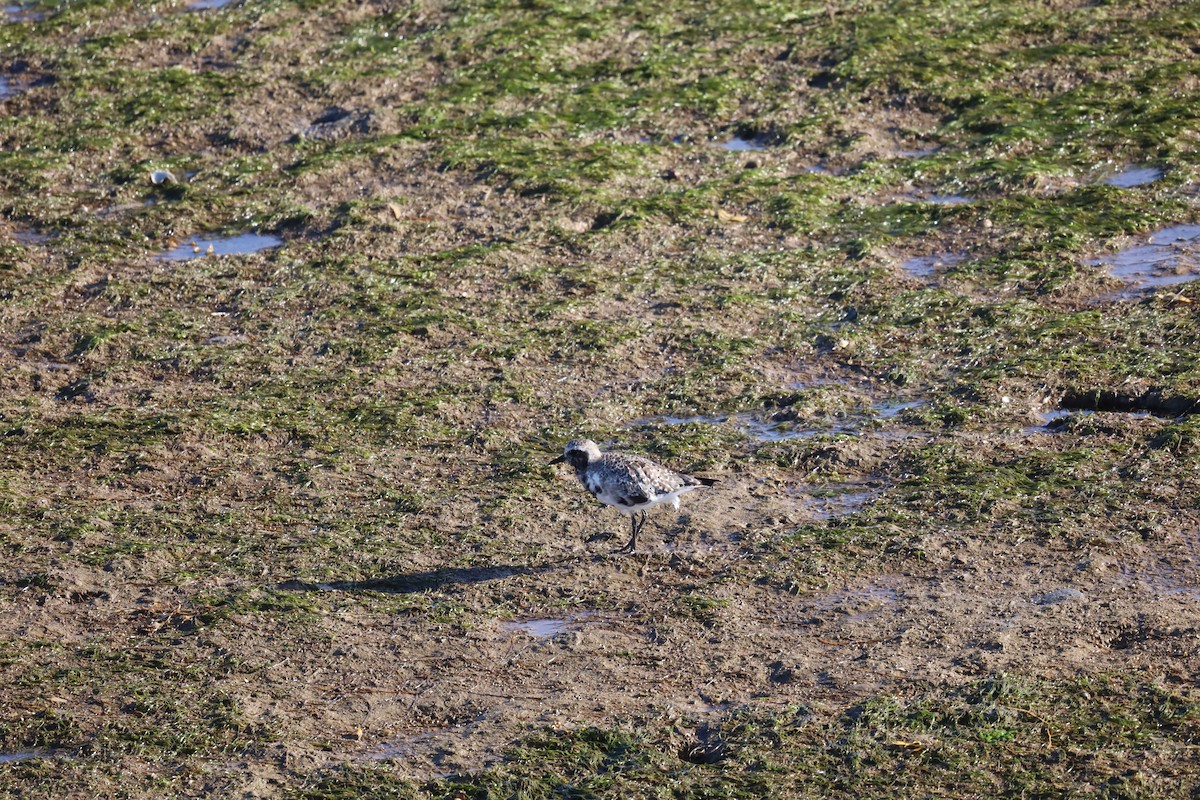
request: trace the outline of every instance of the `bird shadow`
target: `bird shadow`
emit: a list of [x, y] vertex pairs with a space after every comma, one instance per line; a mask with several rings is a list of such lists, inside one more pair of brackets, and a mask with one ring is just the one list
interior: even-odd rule
[[377, 592], [399, 594], [419, 593], [459, 585], [469, 585], [501, 580], [521, 575], [531, 575], [549, 572], [567, 567], [573, 559], [562, 559], [557, 561], [536, 565], [497, 565], [476, 567], [446, 568], [405, 573], [383, 577], [349, 581], [312, 582], [295, 579], [282, 582], [277, 587], [282, 590], [303, 591]]

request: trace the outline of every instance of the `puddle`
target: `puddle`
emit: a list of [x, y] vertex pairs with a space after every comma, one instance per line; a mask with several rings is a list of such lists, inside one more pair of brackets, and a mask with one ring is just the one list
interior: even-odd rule
[[1200, 565], [1196, 563], [1197, 559], [1188, 559], [1190, 569], [1183, 569], [1179, 565], [1163, 561], [1139, 567], [1126, 566], [1122, 567], [1122, 575], [1126, 583], [1134, 583], [1155, 594], [1163, 596], [1175, 596], [1190, 600], [1200, 600], [1200, 582], [1197, 578], [1196, 568]]
[[44, 19], [46, 15], [45, 12], [34, 9], [21, 4], [11, 4], [2, 6], [2, 18], [0, 18], [0, 22], [20, 23], [25, 22], [35, 22]]
[[942, 205], [952, 205], [965, 204], [974, 202], [974, 198], [971, 198], [959, 195], [940, 195], [934, 194], [925, 199], [925, 202]]
[[747, 435], [759, 442], [778, 442], [799, 439], [811, 438], [827, 432], [840, 432], [837, 428], [832, 431], [810, 428], [785, 427], [785, 423], [756, 419], [747, 414], [736, 415], [743, 418], [740, 426]]
[[[1096, 410], [1085, 408], [1063, 408], [1038, 414], [1039, 418], [1043, 421], [1041, 425], [1030, 426], [1023, 428], [1023, 432], [1028, 435], [1047, 434], [1057, 434], [1069, 426], [1069, 420], [1073, 417], [1082, 417], [1094, 414]], [[1108, 413], [1120, 413], [1131, 419], [1144, 419], [1153, 416], [1149, 411], [1129, 410], [1114, 410]]]
[[907, 259], [901, 263], [901, 267], [913, 277], [922, 278], [928, 278], [933, 276], [941, 269], [953, 266], [967, 259], [965, 253], [944, 253], [935, 255], [914, 257]]
[[788, 488], [788, 494], [798, 498], [802, 507], [809, 511], [815, 520], [825, 520], [843, 517], [860, 511], [869, 503], [881, 495], [883, 490], [880, 488], [864, 486], [860, 484], [847, 484], [838, 486], [824, 486], [816, 491], [810, 485], [800, 485]]
[[879, 490], [865, 490], [827, 497], [813, 497], [803, 505], [812, 509], [815, 519], [827, 519], [844, 516], [860, 511], [873, 499], [879, 495]]
[[[20, 77], [10, 75], [0, 74], [0, 102], [14, 97], [28, 89], [30, 85], [30, 79], [27, 73]], [[0, 18], [0, 22], [4, 21]]]
[[892, 419], [898, 416], [906, 410], [919, 407], [925, 405], [926, 401], [922, 400], [916, 400], [905, 402], [879, 403], [872, 406], [872, 409], [877, 417], [881, 419]]
[[730, 425], [742, 433], [760, 442], [774, 442], [813, 437], [824, 433], [838, 432], [819, 429], [805, 429], [787, 428], [785, 422], [759, 419], [749, 412], [740, 412], [728, 415], [698, 415], [682, 417], [676, 416], [653, 417], [636, 420], [629, 425], [633, 427], [642, 427], [655, 424], [670, 425], [698, 424], [715, 425]]
[[549, 639], [576, 629], [586, 622], [592, 614], [586, 612], [572, 616], [556, 618], [543, 618], [520, 620], [512, 620], [501, 623], [500, 627], [503, 631], [515, 633], [522, 633], [536, 639]]
[[736, 136], [726, 141], [719, 143], [720, 148], [730, 151], [752, 151], [763, 150], [767, 148], [769, 143], [764, 137], [758, 136], [747, 138], [740, 136]]
[[1184, 547], [1175, 549], [1174, 559], [1160, 558], [1149, 563], [1135, 564], [1122, 563], [1120, 571], [1121, 581], [1124, 585], [1135, 584], [1157, 595], [1200, 601], [1200, 533], [1194, 532], [1185, 535]]
[[1056, 409], [1038, 415], [1042, 421], [1040, 425], [1025, 427], [1022, 431], [1027, 434], [1050, 434], [1059, 432], [1062, 426], [1053, 424], [1057, 421], [1065, 419], [1075, 414], [1081, 415], [1095, 413], [1087, 410]]
[[283, 245], [283, 239], [269, 234], [246, 233], [238, 235], [220, 238], [206, 238], [196, 237], [156, 256], [159, 260], [185, 260], [212, 255], [238, 255], [251, 254]]
[[432, 742], [436, 736], [431, 731], [381, 742], [378, 747], [361, 755], [364, 760], [384, 760], [409, 759], [425, 746]]
[[813, 611], [819, 613], [835, 613], [844, 614], [843, 622], [858, 622], [866, 620], [898, 602], [901, 596], [894, 579], [883, 579], [860, 587], [846, 588], [810, 598], [808, 607]]
[[831, 425], [825, 420], [760, 418], [753, 412], [739, 412], [723, 415], [662, 416], [638, 419], [629, 423], [629, 427], [644, 427], [652, 425], [682, 425], [686, 424], [729, 425], [745, 435], [759, 442], [768, 443], [810, 438], [823, 435], [847, 434], [858, 435], [863, 424], [875, 420], [892, 420], [906, 410], [926, 404], [924, 400], [901, 402], [883, 402], [850, 412], [842, 419]]
[[191, 10], [202, 10], [222, 8], [234, 0], [195, 0], [186, 7]]
[[[408, 763], [420, 761], [431, 761], [434, 766], [439, 763], [438, 753], [448, 740], [465, 741], [479, 730], [479, 722], [470, 722], [443, 729], [402, 736], [382, 741], [372, 748], [361, 753], [357, 758], [364, 761], [398, 761]], [[438, 780], [448, 778], [455, 774], [455, 770], [429, 769], [429, 776]]]
[[1131, 188], [1160, 180], [1164, 175], [1163, 169], [1155, 167], [1134, 167], [1130, 166], [1122, 169], [1103, 182], [1107, 185], [1122, 188]]
[[570, 629], [571, 621], [565, 618], [548, 618], [506, 622], [501, 625], [501, 629], [510, 632], [520, 632], [536, 638], [550, 638], [566, 632]]
[[1077, 412], [1069, 409], [1058, 409], [1038, 414], [1043, 421], [1042, 427], [1047, 427], [1056, 420], [1066, 418], [1070, 416], [1074, 413], [1087, 414], [1094, 413], [1090, 411], [1081, 411]]
[[36, 231], [28, 230], [24, 231], [17, 231], [10, 234], [12, 239], [18, 243], [27, 247], [32, 246], [39, 246], [44, 244], [49, 240], [50, 236]]
[[29, 760], [61, 757], [63, 754], [58, 751], [45, 751], [31, 750], [29, 751], [21, 751], [6, 753], [0, 753], [0, 764], [20, 762]]
[[1118, 297], [1131, 297], [1158, 287], [1184, 283], [1200, 277], [1200, 225], [1178, 225], [1163, 229], [1151, 235], [1145, 244], [1132, 246], [1116, 253], [1087, 261], [1087, 266], [1108, 265], [1114, 277], [1120, 278], [1130, 284], [1130, 291], [1118, 293]]

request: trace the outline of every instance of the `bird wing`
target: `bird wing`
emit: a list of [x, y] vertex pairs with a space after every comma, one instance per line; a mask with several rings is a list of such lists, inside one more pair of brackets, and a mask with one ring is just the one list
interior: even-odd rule
[[626, 482], [629, 493], [641, 493], [649, 499], [676, 491], [685, 484], [683, 476], [651, 460], [638, 456], [625, 456], [628, 468]]

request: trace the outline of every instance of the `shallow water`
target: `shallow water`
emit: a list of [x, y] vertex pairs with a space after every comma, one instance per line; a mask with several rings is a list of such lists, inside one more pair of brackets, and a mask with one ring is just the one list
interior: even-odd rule
[[12, 4], [3, 6], [0, 12], [0, 22], [20, 23], [21, 22], [35, 22], [45, 18], [44, 12], [29, 8], [20, 4]]
[[864, 586], [840, 589], [810, 598], [809, 607], [814, 611], [820, 613], [839, 613], [844, 614], [843, 622], [862, 622], [893, 606], [900, 600], [901, 594], [897, 586], [897, 580], [894, 576], [882, 578]]
[[506, 631], [524, 633], [535, 638], [550, 638], [568, 631], [572, 623], [570, 618], [545, 618], [516, 621], [502, 623], [501, 628]]
[[501, 631], [522, 633], [537, 639], [548, 639], [581, 627], [587, 624], [594, 616], [594, 612], [583, 612], [562, 617], [544, 618], [534, 618], [522, 620], [511, 620], [500, 623]]
[[718, 145], [723, 149], [733, 151], [750, 151], [763, 150], [767, 148], [767, 142], [761, 137], [746, 138], [739, 136], [734, 137]]
[[924, 256], [916, 256], [908, 258], [901, 262], [901, 268], [914, 278], [927, 279], [936, 276], [939, 272], [959, 264], [967, 259], [967, 253], [951, 251], [952, 252], [937, 253]]
[[1157, 595], [1200, 601], [1200, 532], [1193, 531], [1184, 534], [1184, 542], [1181, 551], [1177, 551], [1174, 558], [1159, 558], [1149, 563], [1137, 564], [1126, 563], [1121, 565], [1121, 583], [1135, 584]]
[[1074, 414], [1089, 414], [1094, 412], [1088, 411], [1075, 411], [1068, 409], [1057, 409], [1037, 415], [1042, 421], [1041, 425], [1029, 426], [1022, 429], [1027, 434], [1048, 434], [1057, 433], [1056, 429], [1050, 426], [1054, 421], [1068, 417]]
[[[400, 761], [408, 763], [424, 758], [435, 757], [439, 742], [444, 742], [447, 736], [465, 741], [478, 731], [478, 724], [473, 722], [435, 731], [430, 731], [402, 736], [380, 742], [373, 748], [362, 753], [358, 758], [365, 761]], [[441, 779], [453, 775], [454, 771], [435, 769], [429, 771], [430, 778]]]
[[926, 198], [926, 202], [943, 205], [954, 205], [972, 203], [975, 199], [959, 195], [939, 195], [935, 194]]
[[720, 425], [729, 424], [756, 441], [763, 442], [775, 442], [812, 437], [832, 431], [822, 429], [785, 427], [786, 423], [761, 419], [750, 412], [740, 412], [728, 415], [698, 415], [687, 417], [667, 417], [650, 419], [642, 422], [656, 422], [669, 425], [686, 424], [707, 424]]
[[434, 735], [428, 732], [399, 738], [382, 742], [376, 748], [362, 756], [365, 760], [386, 760], [410, 758], [417, 749], [433, 740]]
[[813, 498], [804, 504], [813, 510], [813, 514], [816, 519], [827, 519], [844, 516], [858, 512], [879, 494], [878, 490], [870, 489], [828, 497]]
[[1136, 583], [1155, 594], [1166, 596], [1175, 596], [1190, 600], [1200, 600], [1200, 584], [1194, 571], [1187, 571], [1166, 562], [1139, 568], [1127, 567], [1123, 572], [1125, 579], [1130, 582]]
[[1187, 282], [1200, 277], [1200, 225], [1179, 225], [1165, 228], [1151, 235], [1145, 244], [1135, 245], [1110, 255], [1088, 261], [1088, 265], [1108, 265], [1113, 275], [1124, 280], [1131, 285], [1132, 293], [1128, 292], [1121, 295], [1126, 297], [1162, 286], [1168, 286]]
[[766, 420], [758, 420], [749, 415], [739, 415], [745, 417], [740, 426], [747, 435], [759, 442], [777, 442], [814, 437], [825, 433], [841, 430], [836, 428], [831, 431], [815, 428], [784, 427], [783, 423]]
[[965, 255], [953, 253], [945, 253], [936, 255], [913, 257], [902, 262], [900, 267], [914, 277], [921, 278], [928, 278], [934, 276], [937, 272], [939, 267], [945, 267], [952, 266], [964, 259]]
[[45, 243], [50, 239], [49, 235], [30, 230], [18, 231], [11, 233], [12, 239], [25, 246], [37, 246]]
[[923, 405], [925, 400], [901, 402], [879, 402], [866, 409], [853, 411], [844, 418], [831, 425], [809, 420], [781, 420], [763, 419], [754, 412], [739, 412], [728, 414], [653, 417], [636, 420], [629, 424], [632, 428], [654, 424], [675, 425], [691, 424], [729, 425], [758, 442], [777, 442], [836, 434], [857, 434], [862, 424], [873, 419], [890, 420], [898, 416], [906, 410]]
[[786, 429], [781, 428], [781, 424], [773, 421], [758, 419], [748, 411], [725, 415], [717, 414], [710, 415], [668, 416], [647, 418], [634, 421], [631, 425], [638, 427], [653, 424], [678, 425], [690, 424], [723, 425], [729, 424], [752, 438], [762, 442], [777, 441], [816, 435], [822, 431]]
[[[1023, 432], [1030, 435], [1039, 434], [1052, 434], [1060, 432], [1063, 426], [1053, 425], [1057, 420], [1064, 419], [1074, 416], [1081, 417], [1095, 414], [1095, 410], [1088, 408], [1065, 408], [1044, 412], [1038, 415], [1044, 422], [1040, 425], [1024, 427]], [[1148, 411], [1136, 410], [1127, 410], [1123, 411], [1109, 411], [1105, 413], [1116, 414], [1121, 414], [1131, 418], [1148, 418], [1153, 415]]]
[[0, 753], [0, 764], [17, 762], [36, 759], [51, 758], [57, 757], [61, 754], [53, 751], [45, 751], [32, 750], [28, 751], [18, 751], [6, 753]]
[[914, 408], [924, 405], [928, 401], [922, 400], [916, 400], [904, 402], [888, 402], [878, 403], [872, 406], [872, 410], [879, 419], [892, 419], [898, 416], [905, 411]]
[[195, 10], [201, 10], [222, 8], [234, 0], [196, 0], [188, 5], [188, 9]]
[[1124, 168], [1103, 182], [1107, 185], [1122, 188], [1130, 188], [1157, 181], [1164, 176], [1163, 170], [1156, 167], [1131, 167]]
[[236, 255], [251, 254], [283, 245], [283, 239], [269, 234], [246, 233], [222, 238], [205, 238], [199, 237], [191, 238], [172, 249], [159, 254], [157, 258], [161, 260], [184, 260], [203, 257], [207, 255]]
[[854, 484], [840, 486], [822, 486], [818, 493], [814, 493], [814, 487], [807, 485], [795, 486], [789, 493], [799, 497], [801, 505], [810, 512], [815, 520], [824, 520], [846, 516], [860, 511], [869, 503], [882, 494], [882, 489]]

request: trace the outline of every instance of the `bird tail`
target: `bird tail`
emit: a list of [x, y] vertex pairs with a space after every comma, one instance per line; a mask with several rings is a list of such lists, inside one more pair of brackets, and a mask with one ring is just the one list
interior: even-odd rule
[[718, 479], [704, 477], [692, 476], [698, 483], [704, 486], [712, 486], [719, 482]]

